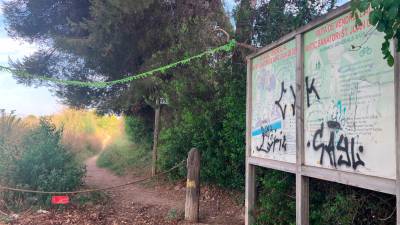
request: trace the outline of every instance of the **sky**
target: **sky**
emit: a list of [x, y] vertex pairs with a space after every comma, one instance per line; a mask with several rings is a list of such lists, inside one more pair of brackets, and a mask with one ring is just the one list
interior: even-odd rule
[[[41, 87], [40, 88], [28, 87], [21, 84], [17, 84], [10, 74], [5, 72], [0, 72], [0, 109], [6, 109], [7, 112], [14, 110], [17, 115], [21, 116], [34, 115], [41, 116], [53, 114], [58, 111], [63, 107], [47, 88]], [[0, 65], [8, 66], [9, 57], [13, 60], [32, 54], [38, 47], [32, 44], [22, 42], [8, 37], [4, 24], [4, 17], [0, 9]], [[0, 1], [1, 5], [3, 1]]]

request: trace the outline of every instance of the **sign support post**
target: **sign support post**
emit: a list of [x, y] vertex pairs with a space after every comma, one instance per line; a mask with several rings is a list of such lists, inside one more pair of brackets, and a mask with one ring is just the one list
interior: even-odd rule
[[255, 204], [255, 195], [256, 191], [255, 186], [256, 186], [255, 177], [255, 166], [249, 163], [249, 158], [251, 155], [251, 146], [250, 139], [251, 125], [252, 95], [251, 96], [252, 86], [251, 76], [252, 70], [252, 65], [251, 60], [247, 60], [247, 90], [246, 113], [246, 163], [245, 196], [245, 225], [250, 225], [254, 223], [254, 219], [253, 212]]
[[309, 225], [309, 178], [302, 175], [301, 171], [304, 163], [304, 85], [302, 85], [304, 78], [304, 72], [303, 53], [304, 49], [303, 44], [303, 34], [297, 34], [296, 39], [296, 96], [298, 96], [296, 102], [296, 112], [295, 110], [296, 118], [296, 149], [297, 147], [296, 156], [296, 225]]
[[[314, 178], [371, 190], [396, 196], [397, 216], [397, 224], [400, 225], [400, 54], [394, 50], [395, 63], [394, 68], [387, 66], [377, 43], [383, 39], [383, 35], [378, 33], [371, 34], [367, 29], [372, 26], [368, 22], [368, 14], [362, 15], [363, 26], [355, 28], [349, 3], [269, 44], [248, 57], [247, 84], [246, 147], [246, 225], [252, 224], [254, 207], [256, 201], [255, 178], [255, 170], [256, 166], [287, 172], [296, 175], [296, 225], [309, 225], [309, 179]], [[396, 39], [392, 43], [398, 44]]]

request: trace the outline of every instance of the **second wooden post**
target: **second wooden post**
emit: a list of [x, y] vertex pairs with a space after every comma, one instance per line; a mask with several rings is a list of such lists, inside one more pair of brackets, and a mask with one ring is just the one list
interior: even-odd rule
[[200, 188], [200, 153], [196, 148], [192, 148], [188, 155], [187, 164], [187, 178], [186, 191], [185, 214], [185, 220], [192, 222], [198, 222], [199, 218], [199, 210]]

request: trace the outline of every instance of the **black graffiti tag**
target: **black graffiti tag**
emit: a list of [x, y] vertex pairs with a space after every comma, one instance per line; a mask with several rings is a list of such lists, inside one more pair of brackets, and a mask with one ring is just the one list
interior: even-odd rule
[[[340, 156], [338, 160], [338, 164], [339, 166], [344, 165], [347, 167], [349, 167], [351, 166], [350, 155], [349, 157], [348, 146], [348, 138], [343, 135], [341, 135], [338, 142], [337, 146], [337, 150], [340, 151], [344, 151], [342, 152], [346, 153], [346, 160], [343, 159], [343, 155]], [[341, 145], [344, 144], [344, 146]]]
[[295, 112], [296, 100], [296, 95], [292, 85], [290, 85], [291, 92], [293, 97], [294, 101], [291, 105], [292, 109], [292, 116], [295, 116]]
[[[329, 158], [330, 165], [334, 167], [341, 166], [352, 167], [355, 171], [358, 166], [365, 166], [365, 162], [361, 160], [360, 154], [358, 153], [363, 153], [364, 149], [361, 145], [358, 148], [358, 152], [355, 151], [355, 137], [350, 138], [350, 144], [349, 142], [349, 138], [342, 134], [340, 137], [335, 147], [335, 135], [337, 130], [341, 127], [339, 123], [335, 121], [328, 121], [327, 125], [331, 130], [329, 133], [329, 140], [328, 144], [321, 142], [317, 144], [318, 140], [322, 140], [324, 133], [324, 123], [321, 123], [320, 128], [315, 131], [314, 136], [312, 142], [312, 148], [316, 151], [321, 151], [320, 161], [321, 165], [324, 163], [324, 156], [327, 154]], [[338, 160], [336, 160], [336, 154], [339, 154], [338, 151], [343, 152], [343, 154], [340, 154]], [[306, 146], [310, 147], [310, 142], [308, 142]]]
[[260, 146], [256, 146], [256, 150], [258, 151], [262, 151], [266, 153], [269, 153], [272, 149], [272, 152], [275, 152], [275, 149], [278, 148], [278, 152], [282, 150], [286, 151], [286, 145], [287, 147], [286, 141], [286, 137], [284, 134], [282, 137], [282, 130], [280, 133], [281, 138], [276, 134], [276, 130], [273, 130], [269, 128], [265, 129], [266, 128], [261, 128], [262, 130], [262, 142]]
[[314, 91], [314, 93], [317, 99], [320, 100], [319, 94], [318, 93], [314, 85], [315, 79], [313, 78], [310, 85], [309, 84], [309, 78], [307, 77], [305, 77], [306, 88], [307, 100], [307, 106], [309, 107], [311, 106], [310, 101], [310, 93], [311, 95]]
[[283, 120], [285, 119], [286, 110], [286, 106], [285, 104], [283, 108], [282, 109], [281, 101], [283, 97], [283, 96], [286, 92], [286, 89], [284, 87], [284, 82], [282, 82], [281, 85], [281, 92], [279, 100], [275, 101], [275, 104], [278, 105], [279, 108], [281, 112]]
[[[283, 81], [281, 84], [281, 90], [280, 97], [275, 103], [279, 108], [281, 112], [282, 118], [284, 120], [285, 120], [286, 114], [286, 110], [287, 106], [286, 103], [283, 107], [282, 103], [282, 99], [284, 95], [287, 91], [285, 88], [285, 85]], [[293, 99], [293, 103], [291, 103], [292, 111], [292, 116], [295, 116], [295, 111], [296, 97], [294, 89], [292, 85], [290, 85], [290, 89], [292, 94]]]

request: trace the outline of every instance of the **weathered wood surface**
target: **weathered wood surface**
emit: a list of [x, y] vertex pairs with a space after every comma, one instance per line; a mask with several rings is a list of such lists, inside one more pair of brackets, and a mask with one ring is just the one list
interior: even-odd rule
[[256, 197], [255, 196], [256, 189], [255, 188], [256, 184], [255, 179], [255, 165], [250, 163], [251, 155], [251, 122], [252, 106], [251, 108], [252, 100], [251, 92], [252, 88], [252, 68], [251, 61], [247, 60], [247, 86], [246, 117], [246, 167], [245, 202], [245, 225], [250, 225], [254, 223], [253, 211], [254, 211]]
[[152, 176], [155, 176], [157, 172], [157, 167], [158, 153], [157, 149], [158, 143], [159, 134], [160, 112], [161, 104], [160, 106], [160, 101], [158, 98], [156, 101], [155, 114], [155, 118], [153, 142], [152, 162]]
[[187, 178], [186, 191], [185, 214], [185, 220], [192, 222], [198, 222], [199, 218], [199, 210], [200, 188], [200, 153], [196, 148], [192, 148], [189, 153], [187, 160]]
[[[296, 146], [297, 150], [296, 155], [296, 218], [296, 225], [309, 225], [309, 178], [302, 175], [302, 167], [304, 164], [304, 156], [305, 152], [304, 145], [304, 98], [299, 98], [296, 102], [296, 115], [298, 115], [296, 118]], [[296, 62], [296, 96], [304, 96], [304, 86], [302, 85], [304, 78], [304, 49], [303, 34], [298, 34], [296, 37], [296, 45], [297, 49]]]

